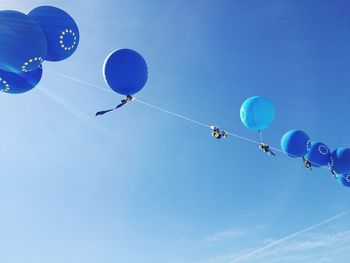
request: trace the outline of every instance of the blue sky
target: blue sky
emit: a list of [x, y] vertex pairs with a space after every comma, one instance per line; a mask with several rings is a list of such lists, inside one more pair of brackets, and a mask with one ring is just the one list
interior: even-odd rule
[[36, 89], [22, 95], [0, 94], [2, 118], [0, 157], [0, 261], [5, 263], [108, 262], [148, 263], [161, 262], [184, 263], [342, 262], [346, 261], [350, 238], [349, 190], [332, 180], [327, 170], [317, 169], [309, 173], [300, 161], [278, 154], [276, 158], [267, 157], [253, 144], [233, 138], [217, 141], [212, 138], [209, 130], [136, 103], [100, 118], [93, 117], [95, 112], [115, 105], [121, 98], [116, 94], [109, 93], [55, 74], [59, 73], [107, 88], [101, 75], [104, 58], [113, 50], [126, 47], [137, 50], [146, 58], [149, 68], [149, 79], [145, 88], [138, 94], [138, 98], [206, 123], [214, 124], [251, 139], [258, 139], [257, 134], [244, 128], [239, 119], [239, 107], [245, 99], [254, 95], [266, 96], [275, 103], [277, 111], [275, 123], [265, 132], [265, 138], [270, 145], [279, 146], [280, 137], [290, 129], [304, 129], [313, 139], [324, 142], [332, 149], [350, 146], [349, 131], [350, 36], [349, 1], [304, 1], [300, 0], [248, 1], [211, 0], [191, 1], [142, 0], [64, 1], [3, 0], [0, 4], [2, 10], [11, 9], [27, 12], [39, 5], [53, 5], [63, 8], [74, 17], [80, 29], [81, 41], [77, 51], [71, 58], [59, 63], [44, 62], [44, 77]]

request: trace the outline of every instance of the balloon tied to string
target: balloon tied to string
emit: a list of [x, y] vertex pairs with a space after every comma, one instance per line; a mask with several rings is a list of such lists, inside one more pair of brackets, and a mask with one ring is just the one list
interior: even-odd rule
[[[148, 78], [148, 68], [145, 60], [141, 54], [131, 49], [124, 48], [112, 52], [106, 59], [103, 66], [103, 78], [112, 91], [125, 97], [113, 108], [97, 112], [95, 116], [100, 116], [120, 108], [133, 101], [211, 130], [211, 134], [217, 139], [225, 138], [229, 135], [258, 145], [267, 154], [275, 156], [273, 150], [287, 155], [294, 158], [302, 159], [307, 169], [322, 167], [331, 171], [333, 176], [341, 183], [346, 186], [350, 186], [350, 148], [338, 148], [332, 152], [323, 142], [311, 141], [309, 136], [301, 130], [292, 130], [285, 133], [281, 139], [281, 149], [268, 145], [264, 139], [264, 133], [274, 122], [276, 111], [272, 102], [267, 98], [260, 96], [250, 97], [243, 102], [240, 109], [240, 117], [243, 124], [246, 128], [259, 133], [260, 141], [253, 140], [219, 128], [219, 127], [201, 122], [184, 115], [179, 114], [135, 98], [134, 95], [144, 88]], [[40, 6], [30, 11], [27, 15], [16, 11], [0, 11], [0, 31], [3, 37], [0, 43], [0, 90], [7, 93], [24, 93], [34, 88], [40, 82], [43, 72], [42, 62], [47, 61], [61, 61], [71, 56], [77, 49], [79, 42], [79, 30], [73, 18], [63, 10], [52, 6]], [[107, 90], [93, 84], [59, 73], [55, 73], [68, 78], [100, 89]]]
[[[135, 102], [203, 127], [211, 129], [213, 136], [217, 139], [225, 138], [229, 135], [258, 145], [267, 154], [275, 156], [275, 154], [272, 150], [289, 156], [294, 158], [298, 158], [304, 161], [304, 165], [308, 164], [310, 167], [321, 167], [327, 170], [334, 172], [329, 165], [330, 155], [330, 151], [328, 147], [322, 143], [316, 142], [312, 142], [307, 134], [300, 130], [292, 130], [283, 135], [281, 142], [282, 149], [267, 145], [263, 137], [263, 131], [270, 127], [275, 118], [276, 111], [271, 101], [263, 97], [255, 96], [247, 99], [242, 105], [240, 111], [241, 122], [249, 129], [259, 133], [259, 141], [253, 140], [226, 130], [222, 130], [215, 126], [193, 119], [189, 117], [163, 108], [133, 97], [136, 93], [142, 89], [147, 81], [148, 71], [145, 61], [141, 55], [135, 51], [127, 49], [122, 49], [112, 52], [107, 58], [103, 67], [104, 77], [105, 81], [112, 90], [122, 95], [126, 96], [116, 107], [108, 110], [97, 112], [96, 116], [103, 115], [121, 107], [131, 101]], [[102, 87], [59, 73], [54, 74], [109, 92]], [[333, 162], [341, 159], [341, 163], [350, 163], [347, 151], [343, 151], [340, 158], [333, 158]]]

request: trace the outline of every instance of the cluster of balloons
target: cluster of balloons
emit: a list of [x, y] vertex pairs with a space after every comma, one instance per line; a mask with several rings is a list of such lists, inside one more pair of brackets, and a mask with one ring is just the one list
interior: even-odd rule
[[316, 141], [311, 141], [309, 135], [303, 131], [299, 130], [291, 130], [284, 134], [281, 140], [281, 145], [283, 152], [291, 157], [296, 158], [302, 158], [310, 163], [311, 167], [316, 167], [329, 166], [332, 171], [336, 176], [337, 180], [346, 186], [350, 186], [350, 149], [342, 147], [338, 148], [332, 152], [324, 143]]
[[[304, 132], [300, 130], [292, 130], [284, 134], [281, 140], [282, 151], [286, 154], [294, 158], [301, 158], [308, 161], [312, 167], [330, 166], [332, 172], [337, 174], [337, 180], [346, 186], [350, 187], [350, 149], [346, 148], [339, 148], [331, 153], [330, 149], [323, 143], [315, 141], [311, 141], [309, 136]], [[133, 50], [129, 49], [120, 49], [111, 53], [106, 59], [103, 66], [103, 74], [105, 82], [109, 85], [112, 90], [122, 95], [129, 96], [133, 95], [140, 91], [146, 84], [148, 76], [148, 69], [145, 60], [140, 54]], [[265, 97], [257, 96], [246, 99], [241, 106], [240, 113], [241, 120], [245, 127], [254, 131], [261, 133], [271, 125], [275, 119], [276, 111], [272, 102]], [[263, 142], [261, 135], [261, 144]]]
[[79, 31], [75, 22], [71, 16], [64, 11], [58, 8], [50, 6], [41, 6], [32, 10], [27, 14], [10, 10], [0, 11], [0, 90], [7, 93], [17, 94], [27, 92], [36, 86], [41, 79], [43, 70], [41, 65], [45, 61], [61, 61], [72, 55], [76, 50], [79, 43]]
[[[50, 6], [41, 6], [30, 11], [27, 15], [16, 11], [0, 11], [0, 90], [9, 93], [22, 93], [30, 90], [38, 84], [42, 75], [42, 62], [47, 61], [61, 61], [71, 56], [75, 51], [79, 43], [79, 30], [73, 18], [63, 10]], [[329, 166], [333, 173], [337, 174], [337, 180], [344, 185], [350, 187], [350, 148], [339, 148], [332, 152], [325, 144], [316, 141], [312, 142], [307, 134], [300, 130], [292, 130], [284, 134], [281, 140], [282, 151], [292, 157], [307, 160], [312, 167]], [[140, 91], [146, 84], [148, 77], [148, 69], [145, 59], [136, 51], [129, 49], [120, 49], [111, 53], [106, 59], [103, 66], [103, 74], [105, 82], [109, 85], [112, 90], [122, 95], [131, 96]], [[275, 108], [271, 101], [261, 96], [255, 96], [245, 100], [240, 109], [240, 118], [245, 127], [254, 131], [258, 131], [260, 134], [272, 124], [275, 118], [276, 112]]]
[[[307, 133], [301, 130], [291, 130], [284, 134], [281, 140], [281, 147], [283, 152], [293, 158], [301, 158], [309, 163], [313, 167], [317, 167], [328, 166], [338, 181], [345, 186], [350, 187], [350, 149], [342, 147], [338, 148], [332, 152], [324, 143], [316, 141], [311, 141]], [[275, 116], [275, 109], [271, 101], [263, 97], [255, 96], [247, 99], [242, 105], [240, 111], [241, 120], [246, 127], [252, 130], [261, 132], [269, 127], [273, 123]]]

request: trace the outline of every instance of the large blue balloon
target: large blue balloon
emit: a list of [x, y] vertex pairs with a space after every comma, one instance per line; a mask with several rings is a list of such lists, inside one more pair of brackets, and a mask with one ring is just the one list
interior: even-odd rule
[[342, 148], [337, 148], [336, 150], [332, 152], [330, 159], [330, 165], [333, 171], [334, 170], [336, 173], [341, 174], [345, 174], [350, 173], [350, 149], [341, 147]]
[[324, 144], [320, 142], [312, 142], [311, 145], [310, 149], [306, 155], [305, 154], [305, 159], [311, 162], [311, 165], [314, 167], [319, 167], [323, 166], [328, 165], [328, 164], [330, 160], [330, 151], [328, 147]]
[[275, 109], [271, 101], [263, 97], [259, 96], [253, 96], [255, 97], [248, 98], [242, 105], [240, 110], [240, 114], [241, 120], [246, 127], [253, 130], [257, 131], [261, 131], [269, 127], [273, 123], [275, 116]]
[[292, 157], [297, 157], [301, 158], [301, 157], [305, 156], [310, 149], [311, 144], [309, 136], [304, 132], [300, 130], [291, 130], [284, 134], [281, 140], [281, 147], [283, 151], [287, 154]]
[[0, 11], [0, 69], [16, 73], [32, 71], [38, 67], [42, 63], [46, 56], [47, 52], [47, 42], [44, 33], [37, 23], [25, 14], [15, 11]]
[[41, 6], [34, 9], [27, 14], [36, 21], [40, 25], [43, 30], [45, 34], [47, 39], [48, 49], [46, 60], [51, 61], [59, 61], [63, 60], [67, 58], [73, 54], [77, 48], [79, 41], [79, 31], [77, 25], [71, 16], [64, 11], [58, 8], [51, 6]]
[[121, 49], [111, 53], [106, 59], [104, 64], [103, 69], [104, 78], [107, 84], [116, 92], [123, 95], [132, 95], [136, 93], [141, 90], [144, 86], [147, 80], [148, 76], [148, 71], [146, 63], [144, 59], [140, 54], [133, 50], [127, 49]]
[[41, 79], [42, 75], [42, 71], [43, 71], [41, 67], [38, 68], [32, 71], [24, 73], [14, 73], [2, 70], [0, 70], [0, 90], [7, 93], [17, 94], [26, 92], [32, 89], [38, 84]]
[[347, 175], [337, 175], [337, 179], [342, 185], [346, 187], [350, 187], [350, 174], [345, 174]]

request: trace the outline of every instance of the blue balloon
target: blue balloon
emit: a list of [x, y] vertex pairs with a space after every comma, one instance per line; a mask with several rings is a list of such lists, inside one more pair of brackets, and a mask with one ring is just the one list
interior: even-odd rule
[[314, 168], [315, 167], [319, 167], [323, 166], [328, 165], [328, 164], [330, 160], [330, 151], [328, 147], [324, 144], [320, 142], [312, 142], [310, 148], [309, 152], [304, 156], [306, 160], [308, 160]]
[[271, 101], [263, 97], [259, 96], [253, 96], [255, 97], [248, 98], [242, 105], [240, 110], [240, 114], [241, 120], [246, 127], [252, 130], [261, 131], [269, 127], [273, 123], [275, 116], [275, 109]]
[[15, 11], [0, 11], [0, 69], [7, 71], [18, 73], [31, 71], [37, 68], [42, 63], [46, 56], [47, 52], [47, 42], [44, 33], [34, 20], [22, 13]]
[[290, 156], [295, 158], [299, 157], [300, 158], [306, 155], [309, 150], [311, 145], [310, 138], [306, 133], [300, 130], [292, 130], [284, 134], [281, 140], [281, 147], [283, 151], [284, 152]]
[[42, 75], [42, 69], [41, 67], [32, 71], [23, 73], [14, 73], [2, 70], [0, 70], [0, 90], [7, 93], [17, 94], [26, 92], [32, 89], [40, 82]]
[[346, 187], [350, 187], [350, 174], [345, 174], [347, 175], [337, 175], [337, 181], [341, 183], [342, 185]]
[[45, 60], [52, 61], [60, 61], [65, 59], [71, 56], [75, 51], [79, 43], [79, 31], [77, 25], [73, 19], [69, 14], [62, 10], [58, 8], [51, 6], [41, 6], [31, 10], [28, 14], [28, 16], [35, 20], [43, 30], [46, 36], [47, 40], [48, 48], [48, 52]]
[[330, 165], [333, 171], [334, 170], [336, 173], [341, 174], [345, 174], [350, 173], [350, 149], [341, 147], [342, 148], [337, 148], [336, 150], [332, 152], [330, 159]]
[[148, 76], [148, 72], [147, 65], [144, 59], [140, 54], [133, 50], [127, 49], [121, 49], [111, 53], [106, 59], [103, 68], [103, 72], [104, 78], [107, 84], [116, 92], [123, 95], [132, 95], [136, 93], [142, 89], [146, 83]]

